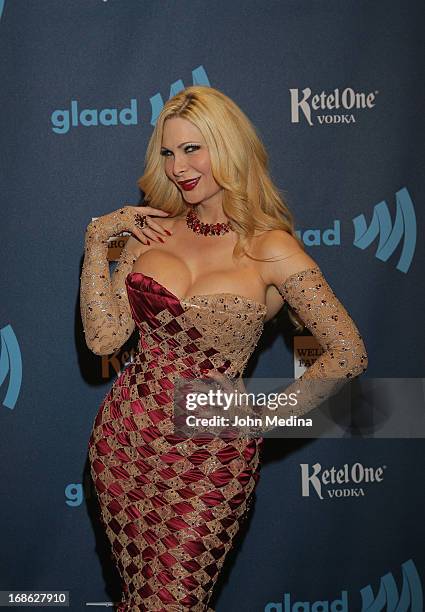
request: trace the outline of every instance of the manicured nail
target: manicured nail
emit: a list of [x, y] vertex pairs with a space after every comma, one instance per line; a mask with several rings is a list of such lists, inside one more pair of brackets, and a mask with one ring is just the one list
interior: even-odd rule
[[147, 240], [147, 244], [150, 245], [150, 240]]
[[163, 230], [169, 235], [171, 235], [171, 231], [170, 233], [167, 229]]
[[163, 243], [164, 243], [164, 241], [159, 235], [158, 239]]

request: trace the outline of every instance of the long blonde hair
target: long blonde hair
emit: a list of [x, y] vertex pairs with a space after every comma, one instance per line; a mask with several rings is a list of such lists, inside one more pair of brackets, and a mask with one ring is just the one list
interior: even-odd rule
[[[255, 233], [275, 229], [280, 229], [288, 232], [296, 239], [301, 248], [306, 248], [295, 232], [293, 215], [287, 206], [280, 192], [271, 179], [268, 168], [268, 155], [251, 121], [231, 99], [217, 89], [206, 86], [189, 86], [167, 101], [158, 117], [146, 151], [144, 173], [137, 181], [138, 186], [144, 193], [145, 203], [168, 212], [174, 217], [182, 214], [188, 209], [179, 190], [166, 176], [164, 168], [165, 158], [160, 155], [164, 123], [167, 119], [177, 117], [187, 119], [198, 128], [206, 142], [210, 156], [212, 176], [223, 190], [222, 211], [230, 221], [238, 237], [232, 254], [237, 258], [244, 254], [255, 259], [247, 250], [248, 241]], [[292, 312], [293, 323], [298, 327], [300, 319]]]

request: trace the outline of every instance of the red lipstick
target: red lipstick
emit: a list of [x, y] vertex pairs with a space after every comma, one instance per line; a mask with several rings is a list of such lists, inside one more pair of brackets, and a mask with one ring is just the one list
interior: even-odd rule
[[197, 178], [184, 181], [180, 181], [178, 182], [181, 187], [186, 191], [188, 191], [194, 189], [198, 183], [201, 177], [197, 177]]

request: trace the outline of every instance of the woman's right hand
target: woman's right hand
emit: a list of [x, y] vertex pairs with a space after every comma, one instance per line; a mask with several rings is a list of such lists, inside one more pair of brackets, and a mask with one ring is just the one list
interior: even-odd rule
[[[111, 236], [115, 236], [125, 231], [131, 232], [134, 236], [144, 244], [150, 244], [150, 239], [153, 239], [154, 231], [166, 235], [167, 230], [165, 230], [157, 223], [150, 218], [154, 216], [168, 217], [169, 213], [157, 208], [149, 206], [125, 206], [117, 210], [97, 218], [89, 223], [87, 227], [86, 234], [92, 239], [108, 240]], [[136, 222], [146, 216], [143, 228]]]

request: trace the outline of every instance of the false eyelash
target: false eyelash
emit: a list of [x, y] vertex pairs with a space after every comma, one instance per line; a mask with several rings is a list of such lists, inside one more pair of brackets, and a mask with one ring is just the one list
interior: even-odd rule
[[[199, 149], [200, 147], [200, 145], [186, 145], [184, 150], [186, 151], [187, 148], [191, 148], [195, 150], [195, 151]], [[169, 151], [167, 150], [165, 150], [160, 152], [160, 155], [165, 156], [166, 156]]]

